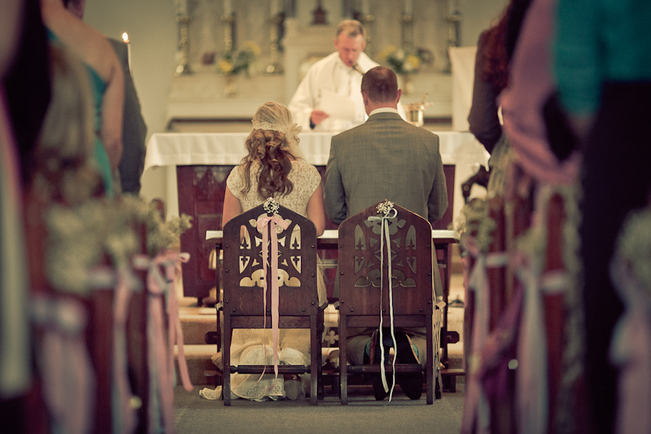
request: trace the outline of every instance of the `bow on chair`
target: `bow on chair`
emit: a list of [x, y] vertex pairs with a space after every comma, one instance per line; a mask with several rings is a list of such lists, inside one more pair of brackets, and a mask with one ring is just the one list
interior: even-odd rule
[[[150, 261], [141, 257], [138, 266], [148, 269], [147, 282], [148, 296], [148, 334], [153, 337], [149, 350], [149, 368], [152, 375], [150, 385], [152, 390], [157, 393], [160, 400], [160, 408], [156, 408], [153, 402], [150, 406], [149, 411], [150, 421], [155, 424], [162, 420], [167, 430], [174, 426], [173, 399], [174, 375], [174, 343], [178, 349], [179, 370], [183, 386], [187, 391], [191, 391], [193, 387], [190, 381], [188, 370], [183, 351], [183, 338], [178, 309], [178, 302], [174, 283], [181, 262], [187, 262], [190, 254], [167, 251], [158, 255]], [[166, 344], [164, 334], [163, 299], [167, 295], [168, 329], [168, 341]]]
[[[286, 230], [290, 223], [278, 215], [279, 205], [273, 198], [268, 198], [264, 204], [264, 208], [268, 215], [260, 217], [257, 221], [257, 228], [262, 234], [262, 254], [264, 277], [263, 297], [264, 319], [264, 325], [266, 328], [266, 296], [269, 286], [268, 277], [268, 265], [271, 265], [271, 310], [274, 372], [276, 379], [278, 375], [278, 350], [279, 330], [278, 332], [279, 300], [278, 267], [278, 245], [276, 227], [279, 226]], [[269, 258], [269, 246], [271, 249], [271, 258]], [[269, 234], [271, 234], [271, 240], [269, 240]]]
[[[386, 242], [388, 275], [389, 306], [390, 322], [390, 328], [393, 344], [397, 355], [397, 344], [395, 336], [393, 311], [392, 265], [391, 267], [391, 245], [389, 225], [389, 220], [395, 219], [397, 215], [397, 211], [394, 207], [393, 202], [387, 200], [377, 205], [377, 213], [383, 215], [379, 216], [370, 216], [367, 220], [374, 221], [379, 220], [381, 224], [380, 233], [380, 267], [381, 271], [380, 276], [380, 291], [383, 291], [384, 263], [384, 247]], [[380, 320], [379, 331], [380, 353], [381, 354], [380, 363], [381, 379], [385, 392], [389, 392], [389, 388], [386, 380], [385, 363], [385, 352], [383, 342], [383, 297], [380, 293]], [[389, 402], [391, 401], [393, 392], [395, 385], [395, 369], [396, 357], [394, 357], [392, 362], [393, 372], [393, 381], [389, 396]]]

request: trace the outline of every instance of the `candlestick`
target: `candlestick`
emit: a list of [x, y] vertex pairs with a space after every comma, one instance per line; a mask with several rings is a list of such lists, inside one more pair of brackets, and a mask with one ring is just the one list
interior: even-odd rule
[[122, 37], [124, 43], [126, 44], [127, 48], [127, 60], [129, 72], [131, 73], [132, 68], [131, 61], [131, 47], [129, 38], [127, 32], [123, 32]]
[[175, 19], [179, 24], [179, 38], [178, 45], [181, 56], [180, 62], [177, 66], [176, 71], [176, 76], [191, 74], [192, 72], [189, 63], [189, 46], [188, 27], [192, 17], [186, 16], [179, 16]]
[[265, 73], [270, 75], [283, 73], [283, 69], [279, 59], [279, 28], [282, 24], [284, 20], [284, 12], [277, 12], [271, 16], [269, 21], [271, 26], [270, 29], [270, 62], [265, 69]]

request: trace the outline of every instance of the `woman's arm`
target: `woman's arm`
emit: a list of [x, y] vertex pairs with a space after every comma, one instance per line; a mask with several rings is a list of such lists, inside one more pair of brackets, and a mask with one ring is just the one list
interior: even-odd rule
[[227, 186], [225, 191], [225, 195], [224, 199], [222, 217], [222, 229], [225, 224], [233, 218], [242, 213], [242, 208], [239, 200], [233, 195], [228, 186]]
[[124, 81], [123, 74], [118, 59], [107, 40], [106, 44], [102, 44], [106, 52], [106, 61], [110, 63], [110, 69], [111, 73], [107, 82], [107, 86], [102, 99], [100, 132], [100, 136], [109, 158], [112, 170], [117, 169], [122, 155], [122, 125], [124, 98]]
[[307, 208], [307, 215], [310, 220], [315, 224], [316, 228], [316, 233], [318, 237], [324, 232], [325, 228], [325, 214], [324, 209], [323, 194], [321, 184], [319, 184], [317, 188], [311, 197], [308, 203]]

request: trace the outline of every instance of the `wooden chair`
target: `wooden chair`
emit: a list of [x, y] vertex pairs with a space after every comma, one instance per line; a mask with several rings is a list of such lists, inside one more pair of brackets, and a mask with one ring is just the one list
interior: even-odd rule
[[[274, 366], [245, 365], [231, 366], [231, 342], [233, 329], [272, 329], [273, 304], [271, 283], [265, 292], [263, 280], [255, 277], [264, 275], [263, 249], [268, 249], [270, 261], [269, 266], [276, 258], [279, 278], [272, 276], [272, 270], [267, 270], [266, 280], [278, 279], [278, 328], [304, 328], [310, 330], [310, 364], [306, 366], [288, 365], [278, 365], [278, 374], [300, 374], [309, 372], [311, 376], [310, 399], [312, 406], [317, 404], [317, 385], [321, 368], [321, 336], [323, 328], [323, 311], [319, 306], [317, 291], [316, 232], [314, 224], [306, 218], [270, 200], [234, 218], [224, 226], [223, 251], [223, 273], [224, 277], [223, 312], [224, 323], [222, 337], [224, 406], [231, 405], [231, 373], [274, 373]], [[277, 225], [277, 243], [273, 243], [272, 223], [258, 231], [257, 224], [265, 217], [275, 218], [288, 224], [286, 230]], [[267, 231], [270, 241], [267, 246], [263, 242], [263, 231]], [[276, 256], [272, 253], [276, 245], [278, 250]]]
[[[427, 404], [433, 404], [434, 388], [439, 399], [441, 391], [441, 380], [439, 366], [439, 351], [441, 316], [441, 306], [437, 306], [434, 293], [432, 229], [428, 221], [414, 213], [390, 202], [386, 201], [372, 206], [342, 222], [339, 228], [339, 321], [340, 357], [340, 396], [342, 404], [347, 404], [347, 375], [354, 373], [379, 373], [381, 368], [379, 364], [348, 366], [346, 345], [349, 327], [376, 328], [380, 326], [380, 306], [382, 310], [383, 328], [391, 324], [390, 309], [393, 305], [393, 324], [395, 328], [425, 328], [427, 341], [427, 360], [424, 371], [427, 387]], [[420, 364], [401, 364], [395, 363], [396, 373], [420, 372], [424, 369]], [[387, 242], [391, 248], [391, 276], [393, 299], [389, 298], [389, 278], [387, 250]], [[387, 226], [389, 238], [384, 234], [384, 247], [381, 240], [383, 224]], [[392, 365], [385, 364], [387, 375], [392, 372]]]

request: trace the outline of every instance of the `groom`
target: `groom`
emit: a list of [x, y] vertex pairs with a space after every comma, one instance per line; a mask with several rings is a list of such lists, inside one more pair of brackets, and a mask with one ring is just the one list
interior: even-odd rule
[[[378, 202], [387, 199], [425, 218], [432, 224], [442, 217], [448, 205], [445, 177], [440, 153], [438, 136], [424, 129], [413, 126], [403, 120], [398, 113], [397, 108], [402, 92], [398, 88], [396, 75], [392, 70], [379, 66], [369, 70], [362, 79], [361, 91], [368, 120], [363, 124], [334, 136], [331, 141], [330, 154], [325, 173], [325, 203], [326, 213], [333, 222], [338, 223]], [[346, 342], [351, 365], [358, 365], [374, 358], [373, 348], [380, 348], [377, 342], [370, 343], [373, 330], [362, 330]], [[413, 362], [425, 365], [426, 343], [424, 330], [404, 330], [414, 351]], [[398, 381], [404, 393], [412, 399], [418, 399], [422, 392], [422, 377], [413, 381], [397, 377]], [[375, 399], [383, 399], [387, 395], [374, 379]], [[411, 353], [403, 342], [398, 342], [398, 353]], [[435, 278], [436, 295], [442, 295], [440, 279]], [[438, 267], [434, 266], [434, 270], [438, 278]], [[335, 285], [336, 296], [339, 286]]]

